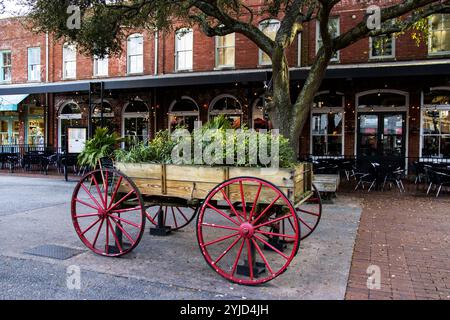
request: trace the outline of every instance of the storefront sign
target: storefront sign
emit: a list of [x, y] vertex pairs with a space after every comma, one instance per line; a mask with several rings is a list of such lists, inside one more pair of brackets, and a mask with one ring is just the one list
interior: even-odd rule
[[67, 132], [68, 140], [68, 153], [74, 154], [72, 153], [78, 154], [82, 152], [84, 148], [87, 138], [87, 128], [68, 128], [68, 134]]

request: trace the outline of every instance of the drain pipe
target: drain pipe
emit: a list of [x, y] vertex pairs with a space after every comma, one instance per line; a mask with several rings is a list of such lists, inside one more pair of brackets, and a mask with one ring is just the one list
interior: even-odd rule
[[[49, 145], [48, 136], [49, 138], [49, 131], [48, 133], [49, 127], [49, 95], [47, 91], [45, 94], [45, 106], [44, 115], [45, 129], [45, 133], [44, 144]], [[49, 81], [49, 35], [47, 31], [45, 37], [46, 55], [45, 66], [46, 70], [45, 81], [47, 84]]]
[[157, 76], [158, 74], [158, 51], [159, 41], [159, 33], [157, 29], [156, 29], [154, 33], [154, 75]]

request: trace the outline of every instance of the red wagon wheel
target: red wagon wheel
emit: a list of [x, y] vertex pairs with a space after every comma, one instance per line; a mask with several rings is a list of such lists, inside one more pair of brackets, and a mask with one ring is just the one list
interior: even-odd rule
[[163, 221], [164, 225], [170, 227], [174, 231], [180, 230], [190, 224], [195, 217], [196, 213], [196, 207], [172, 206], [156, 205], [149, 207], [146, 211], [146, 215], [148, 220], [154, 225], [158, 225], [158, 215], [161, 210], [163, 217]]
[[115, 169], [104, 169], [91, 172], [84, 176], [76, 186], [72, 197], [71, 206], [72, 220], [76, 231], [82, 242], [91, 250], [97, 254], [105, 256], [116, 257], [124, 255], [132, 251], [138, 244], [143, 234], [145, 227], [145, 209], [141, 194], [135, 184], [125, 175]]
[[312, 184], [312, 195], [304, 202], [300, 206], [296, 208], [297, 215], [302, 228], [302, 235], [301, 240], [305, 239], [313, 233], [317, 227], [320, 221], [322, 213], [322, 203], [320, 194], [318, 190], [314, 184]]
[[[298, 251], [300, 238], [300, 227], [295, 210], [285, 195], [274, 185], [259, 178], [247, 177], [239, 177], [223, 182], [211, 191], [201, 206], [197, 220], [197, 237], [201, 251], [207, 263], [218, 273], [223, 277], [233, 282], [246, 285], [256, 285], [270, 281], [285, 271]], [[283, 222], [291, 223], [293, 227], [289, 233], [281, 233], [279, 225]], [[288, 245], [278, 243], [280, 238], [292, 239], [292, 243]], [[239, 206], [232, 205], [238, 201], [243, 204]]]

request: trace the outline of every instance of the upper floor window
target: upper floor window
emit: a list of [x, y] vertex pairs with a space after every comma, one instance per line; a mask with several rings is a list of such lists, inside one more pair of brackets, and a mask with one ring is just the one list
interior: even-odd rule
[[108, 76], [108, 66], [109, 60], [107, 56], [100, 58], [96, 56], [94, 58], [94, 67], [93, 65], [94, 71], [94, 76], [100, 77], [103, 76]]
[[[259, 25], [259, 29], [268, 37], [272, 40], [275, 40], [276, 36], [277, 33], [280, 27], [280, 21], [273, 19], [269, 20], [262, 21]], [[259, 65], [271, 65], [272, 63], [271, 57], [264, 52], [260, 49], [259, 52]]]
[[235, 67], [235, 34], [233, 33], [225, 36], [220, 36], [216, 37], [216, 68], [227, 67]]
[[430, 17], [429, 22], [430, 26], [429, 53], [433, 54], [446, 53], [450, 53], [450, 14], [435, 14]]
[[130, 74], [143, 73], [143, 36], [140, 34], [131, 35], [128, 39], [127, 46], [127, 73]]
[[11, 55], [11, 51], [9, 50], [2, 50], [4, 51], [0, 51], [0, 82], [10, 82], [11, 80], [12, 68]]
[[177, 31], [175, 37], [175, 71], [189, 70], [193, 70], [193, 33], [192, 29], [186, 28], [182, 28]]
[[63, 47], [63, 78], [66, 79], [76, 78], [76, 46], [72, 44], [68, 44], [66, 43]]
[[371, 37], [369, 41], [370, 41], [370, 58], [391, 58], [395, 57], [395, 39], [393, 35], [385, 35], [383, 36]]
[[[332, 17], [329, 19], [328, 26], [329, 30], [331, 37], [331, 38], [335, 38], [339, 36], [340, 34], [340, 21], [339, 17]], [[322, 45], [322, 42], [320, 30], [320, 22], [316, 20], [316, 53], [317, 53]], [[335, 62], [340, 60], [339, 59], [339, 52], [336, 52], [333, 56], [331, 60]]]
[[28, 81], [40, 81], [41, 79], [41, 52], [40, 47], [35, 47], [33, 48], [28, 48]]

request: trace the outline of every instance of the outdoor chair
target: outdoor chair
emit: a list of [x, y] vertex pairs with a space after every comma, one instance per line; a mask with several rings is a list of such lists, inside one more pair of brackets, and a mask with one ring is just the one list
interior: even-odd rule
[[358, 181], [354, 190], [358, 190], [360, 186], [363, 190], [365, 189], [365, 185], [369, 185], [368, 192], [370, 192], [375, 186], [377, 182], [379, 164], [374, 162], [370, 162], [368, 163], [364, 163], [354, 174], [354, 175], [357, 180]]
[[390, 187], [392, 187], [392, 184], [395, 183], [400, 192], [404, 194], [405, 190], [402, 180], [403, 179], [405, 178], [406, 174], [405, 170], [399, 167], [394, 170], [387, 171], [384, 175], [384, 179], [382, 187], [382, 191], [386, 190], [385, 189], [386, 184], [389, 184]]
[[429, 194], [433, 186], [434, 186], [435, 191], [437, 188], [436, 197], [438, 197], [441, 191], [442, 187], [450, 187], [450, 174], [445, 173], [443, 172], [437, 171], [434, 169], [427, 168], [427, 177], [429, 182], [429, 186], [427, 191], [427, 195]]
[[421, 183], [426, 177], [425, 169], [425, 165], [422, 163], [418, 161], [414, 161], [412, 165], [412, 170], [415, 175], [415, 184]]

